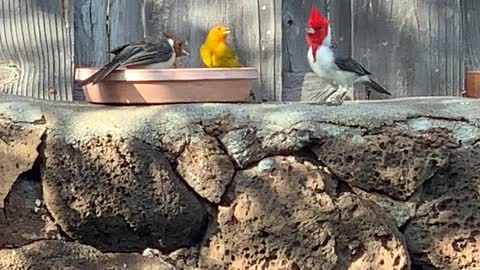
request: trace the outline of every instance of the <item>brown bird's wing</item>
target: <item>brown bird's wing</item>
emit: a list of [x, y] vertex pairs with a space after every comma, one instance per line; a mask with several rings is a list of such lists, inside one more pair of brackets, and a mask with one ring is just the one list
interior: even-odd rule
[[111, 51], [117, 53], [113, 60], [90, 77], [83, 81], [82, 84], [85, 85], [90, 83], [94, 84], [104, 79], [117, 68], [139, 65], [145, 65], [165, 62], [171, 59], [174, 52], [167, 40], [161, 40], [163, 41], [152, 43], [154, 42], [141, 41], [135, 42], [127, 45], [121, 46]]

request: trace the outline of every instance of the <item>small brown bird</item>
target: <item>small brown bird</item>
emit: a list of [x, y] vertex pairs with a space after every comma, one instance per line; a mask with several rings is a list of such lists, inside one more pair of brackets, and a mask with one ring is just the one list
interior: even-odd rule
[[82, 80], [82, 85], [86, 85], [90, 83], [95, 84], [101, 81], [118, 68], [126, 67], [127, 68], [150, 68], [163, 69], [173, 67], [177, 58], [189, 55], [188, 51], [186, 49], [186, 41], [181, 41], [168, 34], [164, 33], [164, 38], [159, 41], [151, 41], [147, 39], [126, 44], [118, 47], [109, 52], [115, 55], [112, 61], [104, 66], [91, 76], [83, 81]]

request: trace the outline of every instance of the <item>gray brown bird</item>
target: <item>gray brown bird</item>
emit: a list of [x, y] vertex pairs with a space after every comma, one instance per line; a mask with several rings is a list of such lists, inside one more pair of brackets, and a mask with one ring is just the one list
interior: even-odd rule
[[109, 52], [115, 55], [112, 61], [105, 65], [94, 74], [88, 78], [82, 81], [82, 85], [95, 84], [103, 80], [116, 69], [124, 67], [129, 68], [150, 68], [161, 69], [173, 67], [177, 58], [184, 56], [189, 55], [186, 49], [186, 41], [181, 41], [168, 34], [164, 33], [164, 38], [159, 41], [150, 41], [146, 39], [122, 45]]

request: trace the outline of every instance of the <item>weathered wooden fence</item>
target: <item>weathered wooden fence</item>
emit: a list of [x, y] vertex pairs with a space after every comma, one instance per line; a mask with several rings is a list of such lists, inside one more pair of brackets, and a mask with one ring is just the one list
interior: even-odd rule
[[[244, 65], [256, 67], [262, 76], [255, 87], [257, 98], [267, 100], [298, 100], [301, 89], [318, 87], [317, 79], [311, 72], [306, 61], [305, 25], [313, 2], [330, 17], [339, 53], [353, 56], [375, 75], [376, 79], [397, 96], [459, 95], [463, 86], [464, 70], [480, 69], [480, 1], [476, 0], [208, 0], [0, 0], [0, 90], [7, 93], [24, 95], [42, 99], [61, 100], [81, 99], [81, 91], [74, 91], [74, 67], [99, 66], [110, 60], [108, 50], [123, 43], [166, 31], [188, 40], [192, 55], [184, 59], [183, 66], [201, 67], [198, 50], [209, 28], [220, 23], [229, 25], [233, 30], [230, 42], [237, 50]], [[354, 95], [358, 98], [364, 98], [364, 91], [360, 86]]]

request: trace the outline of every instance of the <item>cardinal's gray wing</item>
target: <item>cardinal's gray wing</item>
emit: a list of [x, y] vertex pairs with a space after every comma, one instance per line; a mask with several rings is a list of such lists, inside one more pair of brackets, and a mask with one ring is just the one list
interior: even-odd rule
[[336, 56], [335, 59], [335, 64], [341, 69], [345, 71], [347, 71], [355, 73], [359, 76], [361, 76], [370, 75], [371, 73], [365, 69], [365, 68], [352, 58], [348, 56]]

